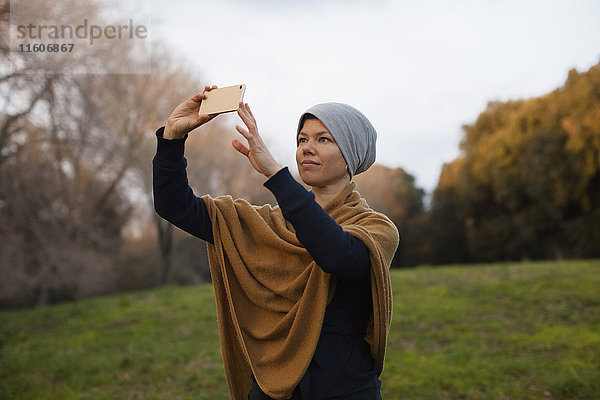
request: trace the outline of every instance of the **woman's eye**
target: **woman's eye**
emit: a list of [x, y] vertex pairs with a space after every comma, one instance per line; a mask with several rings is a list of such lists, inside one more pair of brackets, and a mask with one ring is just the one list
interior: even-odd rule
[[306, 139], [304, 138], [299, 138], [298, 140], [298, 144], [305, 143], [306, 141]]
[[326, 137], [322, 137], [318, 140], [325, 142], [331, 141], [330, 140], [330, 139]]

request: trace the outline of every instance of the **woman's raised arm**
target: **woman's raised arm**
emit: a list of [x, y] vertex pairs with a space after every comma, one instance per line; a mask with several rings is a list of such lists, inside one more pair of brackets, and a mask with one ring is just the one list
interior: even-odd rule
[[157, 151], [153, 161], [153, 189], [155, 210], [159, 216], [185, 231], [208, 242], [213, 243], [212, 224], [203, 200], [195, 195], [188, 182], [186, 170], [187, 162], [184, 156], [185, 141], [189, 132], [213, 119], [217, 115], [198, 114], [200, 105], [207, 92], [216, 88], [218, 86], [206, 86], [203, 92], [188, 99], [176, 107], [170, 116], [165, 127], [157, 130]]

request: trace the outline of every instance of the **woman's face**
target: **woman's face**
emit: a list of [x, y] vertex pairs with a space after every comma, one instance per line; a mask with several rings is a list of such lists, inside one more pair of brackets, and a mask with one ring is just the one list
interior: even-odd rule
[[306, 185], [315, 186], [325, 186], [338, 183], [344, 179], [349, 180], [349, 175], [347, 172], [345, 160], [338, 146], [329, 132], [320, 120], [316, 119], [306, 119], [297, 138], [297, 142], [296, 161], [301, 178]]

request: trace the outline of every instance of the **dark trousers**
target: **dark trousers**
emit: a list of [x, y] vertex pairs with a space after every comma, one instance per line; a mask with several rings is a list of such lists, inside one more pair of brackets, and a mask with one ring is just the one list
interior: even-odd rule
[[[343, 396], [329, 397], [322, 400], [382, 400], [380, 389], [381, 387], [381, 381], [376, 377], [368, 385], [351, 394]], [[248, 395], [248, 400], [274, 400], [274, 399], [265, 394], [260, 388], [254, 379], [252, 381], [252, 387]], [[290, 400], [314, 400], [312, 399], [303, 399], [299, 387], [296, 387]]]

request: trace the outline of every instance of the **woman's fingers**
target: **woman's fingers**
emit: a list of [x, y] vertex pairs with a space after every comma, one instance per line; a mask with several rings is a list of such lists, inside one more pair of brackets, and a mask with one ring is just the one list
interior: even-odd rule
[[242, 127], [238, 125], [236, 125], [236, 130], [250, 142], [253, 138], [253, 135]]
[[208, 122], [217, 116], [217, 114], [210, 115], [206, 114], [200, 114], [202, 115], [198, 115], [196, 118], [200, 125], [201, 125]]
[[254, 117], [252, 112], [248, 103], [245, 103], [245, 106], [248, 112], [252, 119], [254, 119]]
[[248, 130], [251, 134], [255, 134], [257, 130], [256, 127], [256, 125], [249, 120], [248, 117], [242, 114], [240, 114], [240, 116], [243, 122], [246, 126]]
[[244, 123], [248, 128], [249, 131], [253, 134], [258, 133], [257, 130], [257, 126], [256, 121], [253, 116], [249, 111], [246, 106], [243, 105], [243, 103], [240, 103], [240, 106], [238, 110], [238, 114]]
[[249, 154], [250, 150], [239, 141], [236, 139], [235, 138], [232, 142], [233, 147], [239, 152], [247, 157], [249, 157]]
[[189, 100], [191, 100], [197, 103], [198, 102], [199, 102], [204, 98], [204, 94], [203, 93], [199, 93], [195, 95]]
[[217, 89], [217, 85], [210, 86], [206, 85], [204, 88], [204, 91], [195, 95], [191, 98], [189, 99], [195, 102], [199, 102], [204, 99], [206, 98], [205, 93], [215, 89]]
[[255, 125], [256, 125], [256, 121], [252, 112], [251, 112], [249, 104], [247, 103], [240, 102], [240, 108], [245, 117]]

